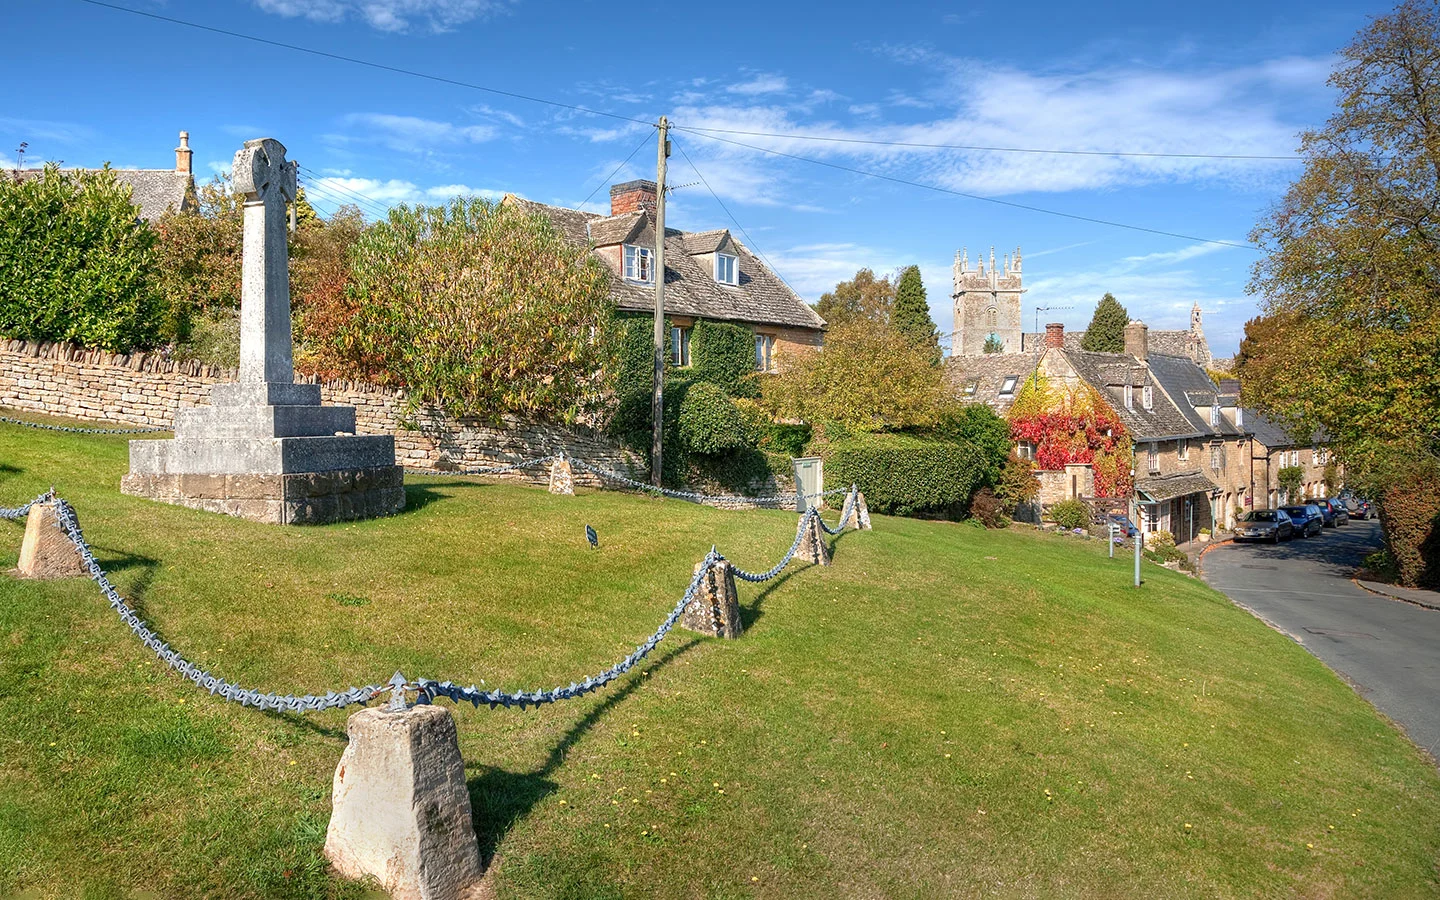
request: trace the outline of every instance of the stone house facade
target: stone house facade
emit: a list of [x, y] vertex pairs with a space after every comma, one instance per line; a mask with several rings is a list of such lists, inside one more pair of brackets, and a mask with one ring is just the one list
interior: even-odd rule
[[[665, 237], [665, 314], [670, 323], [673, 362], [678, 368], [689, 365], [689, 331], [700, 318], [742, 325], [754, 332], [757, 371], [776, 371], [783, 358], [822, 346], [826, 322], [727, 229], [691, 233], [667, 227]], [[612, 295], [619, 311], [653, 315], [655, 286], [653, 264], [656, 239], [654, 213], [658, 190], [654, 181], [638, 180], [612, 186], [610, 216], [546, 205], [507, 194], [503, 201], [546, 216], [571, 242], [587, 246], [612, 272]]]
[[[197, 204], [193, 173], [193, 151], [189, 146], [189, 133], [182, 130], [179, 134], [179, 145], [175, 149], [175, 169], [111, 169], [118, 183], [131, 188], [131, 201], [137, 208], [138, 218], [150, 221], [159, 220], [166, 212], [186, 212], [196, 210]], [[43, 173], [42, 169], [23, 169], [16, 174], [22, 179], [37, 178]]]

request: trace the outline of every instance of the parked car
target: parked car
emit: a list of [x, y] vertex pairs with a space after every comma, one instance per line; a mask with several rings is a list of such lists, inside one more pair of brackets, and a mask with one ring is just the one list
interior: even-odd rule
[[1138, 534], [1138, 530], [1127, 516], [1119, 513], [1111, 513], [1106, 517], [1109, 523], [1119, 526], [1121, 530], [1121, 534], [1126, 538], [1133, 538]]
[[1372, 515], [1372, 508], [1369, 502], [1362, 498], [1352, 496], [1346, 503], [1350, 517], [1362, 520], [1368, 520]]
[[1281, 540], [1289, 540], [1296, 534], [1291, 516], [1282, 509], [1262, 509], [1247, 511], [1237, 522], [1233, 533], [1235, 542], [1247, 540], [1263, 540], [1278, 544]]
[[1344, 504], [1340, 501], [1328, 498], [1318, 498], [1313, 503], [1320, 508], [1322, 514], [1324, 527], [1336, 527], [1347, 524], [1349, 520], [1349, 516]]
[[1305, 537], [1320, 534], [1323, 529], [1323, 515], [1320, 508], [1313, 504], [1288, 505], [1281, 508], [1291, 519], [1296, 536]]

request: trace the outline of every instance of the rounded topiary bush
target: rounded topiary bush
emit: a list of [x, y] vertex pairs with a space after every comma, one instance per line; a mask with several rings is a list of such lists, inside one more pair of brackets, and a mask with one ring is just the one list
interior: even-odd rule
[[719, 385], [708, 382], [699, 382], [690, 387], [680, 407], [679, 426], [681, 440], [689, 452], [700, 454], [717, 454], [752, 446], [753, 442], [749, 418]]
[[1067, 530], [1088, 528], [1091, 520], [1091, 511], [1086, 504], [1078, 500], [1066, 500], [1053, 504], [1049, 510], [1048, 517]]

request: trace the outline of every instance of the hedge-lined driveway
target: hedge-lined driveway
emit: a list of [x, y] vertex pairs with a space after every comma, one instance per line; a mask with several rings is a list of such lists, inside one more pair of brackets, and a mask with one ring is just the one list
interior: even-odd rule
[[1221, 545], [1203, 557], [1202, 575], [1208, 583], [1288, 634], [1354, 685], [1357, 691], [1404, 728], [1413, 740], [1434, 756], [1440, 749], [1440, 612], [1371, 594], [1349, 580], [1364, 555], [1381, 546], [1381, 532], [1377, 521], [1353, 521], [1348, 525], [1324, 531], [1323, 535], [1276, 546], [1263, 544]]

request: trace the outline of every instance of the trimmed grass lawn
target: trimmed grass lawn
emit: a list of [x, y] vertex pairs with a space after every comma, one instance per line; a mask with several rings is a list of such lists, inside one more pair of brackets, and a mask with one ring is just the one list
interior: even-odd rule
[[[1131, 589], [1129, 559], [1108, 560], [1100, 542], [876, 516], [874, 531], [843, 534], [828, 569], [797, 564], [769, 586], [739, 585], [748, 631], [734, 642], [674, 631], [644, 665], [600, 694], [535, 711], [454, 708], [482, 845], [498, 897], [1356, 897], [1435, 897], [1440, 836], [1440, 775], [1423, 755], [1312, 656], [1197, 581], [1147, 565], [1147, 585]], [[727, 511], [612, 492], [555, 498], [536, 488], [444, 478], [410, 478], [406, 513], [390, 519], [319, 528], [270, 527], [120, 496], [126, 439], [64, 435], [0, 425], [0, 505], [18, 505], [53, 483], [77, 508], [87, 537], [125, 595], [169, 642], [219, 675], [278, 692], [318, 691], [386, 680], [392, 672], [512, 688], [551, 687], [600, 670], [628, 652], [664, 618], [711, 544], [744, 569], [767, 569], [791, 542], [794, 514]], [[364, 888], [332, 878], [321, 855], [333, 772], [344, 745], [345, 711], [300, 716], [268, 714], [217, 701], [164, 668], [123, 628], [88, 580], [28, 583], [0, 574], [0, 897], [360, 897]], [[22, 526], [0, 522], [0, 570], [14, 568]], [[597, 528], [601, 550], [586, 547], [584, 524]]]

